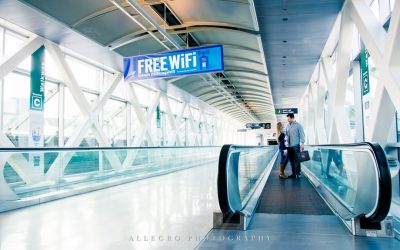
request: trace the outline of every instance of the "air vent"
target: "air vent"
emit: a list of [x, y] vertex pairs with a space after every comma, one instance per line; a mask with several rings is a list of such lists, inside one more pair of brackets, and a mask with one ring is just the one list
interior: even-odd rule
[[180, 25], [182, 24], [181, 22], [170, 9], [168, 6], [163, 3], [158, 4], [150, 5], [151, 7], [161, 18], [163, 20], [165, 19], [167, 24], [170, 26]]

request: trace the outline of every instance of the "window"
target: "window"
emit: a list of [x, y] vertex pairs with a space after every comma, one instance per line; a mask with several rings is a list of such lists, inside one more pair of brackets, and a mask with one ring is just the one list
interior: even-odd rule
[[379, 2], [378, 0], [374, 0], [371, 4], [370, 7], [375, 16], [376, 16], [377, 20], [379, 20]]
[[69, 88], [65, 87], [64, 108], [64, 142], [67, 143], [73, 135], [75, 135], [77, 131], [79, 126], [82, 122], [84, 118], [82, 112], [81, 112], [79, 107], [76, 103], [70, 91], [69, 92]]
[[80, 61], [72, 57], [68, 56], [67, 55], [66, 60], [70, 67], [79, 85], [80, 85], [86, 89], [95, 90], [99, 91], [100, 89], [100, 69], [95, 68], [95, 67]]
[[58, 107], [59, 97], [58, 84], [46, 82], [45, 85], [45, 95], [44, 118], [44, 147], [58, 147], [58, 135], [59, 122], [58, 112], [59, 114]]
[[19, 74], [13, 73], [9, 73], [4, 79], [4, 100], [3, 104], [4, 109], [3, 114], [3, 131], [16, 147], [28, 147], [29, 115], [29, 104], [30, 86], [30, 82], [29, 77]]
[[13, 53], [18, 50], [19, 47], [23, 44], [26, 39], [26, 38], [20, 35], [9, 30], [6, 30], [5, 33], [4, 55], [7, 56]]
[[347, 111], [348, 116], [350, 123], [350, 127], [353, 138], [353, 141], [355, 141], [356, 134], [355, 131], [355, 111], [354, 92], [354, 88], [353, 73], [351, 73], [347, 80], [346, 87], [345, 107]]
[[397, 0], [390, 0], [390, 5], [391, 11], [393, 11], [395, 3]]
[[127, 146], [127, 139], [126, 120], [127, 116], [126, 111], [127, 104], [123, 102], [112, 100], [108, 100], [103, 109], [103, 128], [112, 146], [117, 147]]

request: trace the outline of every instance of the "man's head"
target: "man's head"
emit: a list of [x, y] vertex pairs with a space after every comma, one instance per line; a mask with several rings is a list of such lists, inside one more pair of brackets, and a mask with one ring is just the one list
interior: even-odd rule
[[289, 123], [291, 124], [295, 121], [295, 117], [293, 113], [289, 113], [288, 115], [287, 113], [287, 118]]

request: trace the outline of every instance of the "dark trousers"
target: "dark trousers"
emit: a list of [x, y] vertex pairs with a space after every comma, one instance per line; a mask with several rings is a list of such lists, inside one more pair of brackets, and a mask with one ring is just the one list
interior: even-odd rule
[[301, 152], [300, 151], [300, 146], [298, 145], [291, 147], [288, 148], [288, 155], [292, 170], [292, 174], [295, 175], [300, 175], [301, 170], [301, 166], [299, 160], [298, 162], [297, 153]]

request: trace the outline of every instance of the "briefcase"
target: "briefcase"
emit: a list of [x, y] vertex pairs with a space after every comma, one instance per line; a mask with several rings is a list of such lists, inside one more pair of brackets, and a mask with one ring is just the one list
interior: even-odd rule
[[303, 162], [311, 160], [310, 159], [309, 152], [306, 150], [302, 151], [301, 151], [297, 153], [297, 157], [299, 162]]

